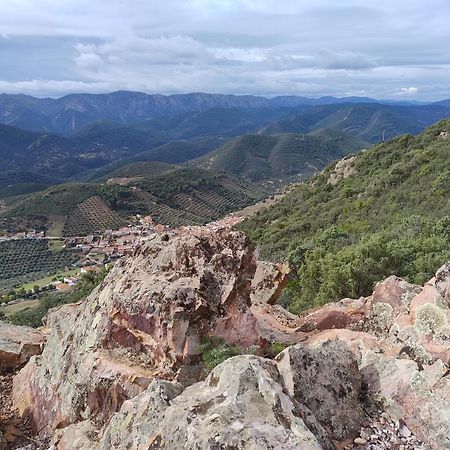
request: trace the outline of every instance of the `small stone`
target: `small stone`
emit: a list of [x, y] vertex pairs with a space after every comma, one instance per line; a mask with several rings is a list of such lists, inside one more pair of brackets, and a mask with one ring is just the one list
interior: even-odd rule
[[357, 445], [363, 445], [367, 444], [367, 441], [364, 439], [360, 437], [358, 437], [354, 439], [354, 443]]
[[365, 439], [366, 441], [370, 439], [370, 433], [365, 430], [362, 430], [360, 434], [361, 438]]
[[399, 433], [402, 437], [406, 438], [410, 437], [412, 433], [411, 432], [405, 425], [402, 425], [400, 429], [399, 428]]

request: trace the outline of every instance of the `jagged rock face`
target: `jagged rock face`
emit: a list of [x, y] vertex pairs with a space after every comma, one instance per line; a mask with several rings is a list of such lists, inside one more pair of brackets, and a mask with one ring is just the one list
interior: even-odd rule
[[0, 374], [9, 371], [17, 370], [27, 362], [31, 356], [39, 354], [42, 350], [45, 339], [45, 333], [28, 327], [16, 326], [0, 321]]
[[[449, 300], [450, 264], [446, 263], [437, 273], [435, 277], [422, 287], [412, 285], [397, 277], [391, 277], [376, 286], [372, 296], [356, 300], [346, 300], [306, 313], [302, 320], [312, 330], [307, 339], [301, 344], [303, 349], [320, 349], [332, 342], [338, 342], [350, 349], [358, 363], [359, 375], [367, 387], [367, 397], [377, 400], [381, 408], [388, 412], [393, 420], [402, 420], [415, 435], [434, 449], [450, 449], [450, 377], [448, 369], [450, 354]], [[285, 351], [293, 352], [296, 346]]]
[[291, 399], [283, 392], [276, 366], [272, 361], [252, 356], [238, 356], [230, 359], [213, 370], [204, 382], [193, 385], [177, 396], [172, 398], [180, 388], [166, 382], [154, 382], [144, 393], [132, 400], [126, 402], [119, 413], [114, 416], [104, 434], [99, 446], [99, 450], [122, 449], [138, 450], [152, 448], [177, 449], [218, 449], [222, 448], [245, 449], [266, 449], [273, 448], [315, 450], [334, 446], [329, 442], [322, 442], [308, 429]]
[[[386, 412], [393, 421], [402, 421], [415, 436], [434, 449], [450, 449], [450, 377], [447, 366], [450, 356], [450, 263], [443, 266], [425, 286], [419, 287], [393, 276], [378, 284], [371, 297], [345, 300], [309, 311], [300, 317], [293, 316], [275, 303], [287, 270], [258, 261], [253, 248], [243, 234], [228, 230], [211, 233], [204, 229], [196, 235], [159, 237], [142, 247], [134, 257], [119, 263], [105, 281], [86, 301], [54, 310], [47, 319], [51, 332], [42, 355], [34, 356], [14, 379], [14, 402], [22, 414], [30, 415], [36, 434], [52, 438], [57, 450], [82, 449], [96, 450], [202, 448], [270, 449], [275, 448], [340, 449], [357, 437], [374, 412]], [[229, 359], [215, 368], [204, 382], [199, 372], [200, 342], [205, 336], [220, 336], [231, 344], [243, 347], [279, 342], [291, 344], [272, 361], [255, 356], [242, 356]]]
[[[85, 419], [93, 419], [99, 424], [106, 423], [112, 414], [118, 410], [124, 401], [142, 392], [155, 377], [180, 380], [185, 386], [201, 378], [197, 364], [201, 357], [200, 342], [206, 336], [222, 337], [231, 344], [246, 347], [266, 344], [274, 337], [290, 343], [303, 339], [303, 333], [296, 331], [295, 318], [274, 319], [268, 324], [262, 305], [271, 298], [286, 273], [272, 265], [272, 271], [265, 265], [266, 280], [260, 276], [253, 282], [258, 265], [253, 247], [243, 233], [222, 230], [214, 233], [203, 232], [198, 235], [182, 236], [159, 236], [141, 248], [133, 258], [119, 262], [100, 287], [80, 304], [64, 306], [49, 314], [48, 325], [52, 331], [42, 355], [31, 360], [14, 380], [14, 402], [21, 413], [31, 415], [34, 430], [43, 435], [50, 435], [55, 428], [61, 428]], [[251, 301], [256, 309], [252, 312]]]
[[364, 395], [364, 382], [355, 357], [344, 341], [328, 341], [318, 347], [308, 347], [302, 344], [290, 347], [277, 356], [278, 367], [287, 393], [299, 403], [304, 405], [314, 412], [317, 419], [327, 430], [330, 436], [336, 440], [342, 440], [355, 434], [360, 428], [365, 417], [362, 402]]

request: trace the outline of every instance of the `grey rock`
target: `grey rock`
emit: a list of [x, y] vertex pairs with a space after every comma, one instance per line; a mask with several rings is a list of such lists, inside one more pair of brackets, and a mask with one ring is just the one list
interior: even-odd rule
[[14, 325], [0, 321], [0, 373], [16, 370], [25, 364], [29, 360], [31, 356], [41, 353], [45, 338], [45, 334], [38, 330], [28, 327]]
[[244, 449], [286, 449], [309, 450], [328, 448], [335, 448], [329, 441], [324, 448], [317, 438], [308, 428], [298, 414], [295, 405], [283, 391], [282, 387], [277, 381], [279, 377], [276, 366], [272, 361], [254, 356], [247, 355], [231, 358], [214, 369], [205, 381], [190, 386], [177, 396], [172, 397], [177, 391], [177, 387], [160, 381], [151, 384], [147, 390], [135, 398], [124, 403], [120, 411], [113, 416], [100, 442], [99, 450], [121, 449], [138, 450], [145, 448], [180, 449], [219, 449], [223, 448]]
[[298, 402], [307, 406], [315, 415], [318, 420], [325, 428], [330, 430], [333, 438], [341, 440], [350, 436], [360, 429], [365, 416], [361, 399], [363, 397], [362, 386], [363, 379], [354, 355], [349, 349], [348, 345], [342, 341], [328, 341], [313, 348], [309, 348], [302, 344], [292, 346], [283, 351], [277, 358], [277, 363], [284, 386], [289, 395]]

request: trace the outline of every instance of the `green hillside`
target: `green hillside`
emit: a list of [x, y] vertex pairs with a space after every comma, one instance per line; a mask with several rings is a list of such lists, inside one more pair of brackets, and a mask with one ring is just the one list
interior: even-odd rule
[[123, 214], [134, 214], [138, 213], [150, 215], [159, 223], [175, 226], [190, 224], [203, 224], [219, 218], [233, 211], [243, 208], [260, 200], [267, 195], [265, 191], [246, 181], [223, 173], [194, 168], [186, 168], [182, 167], [153, 176], [149, 176], [130, 182], [129, 186], [120, 189], [128, 189], [116, 203], [115, 208]]
[[406, 135], [376, 146], [359, 154], [354, 161], [346, 161], [353, 174], [330, 185], [329, 179], [335, 168], [334, 164], [305, 184], [298, 187], [278, 204], [262, 211], [241, 226], [261, 248], [262, 256], [273, 259], [289, 259], [296, 275], [285, 294], [285, 301], [296, 311], [348, 296], [355, 298], [370, 293], [374, 283], [392, 274], [404, 277], [413, 282], [421, 284], [428, 279], [439, 265], [450, 259], [450, 120], [436, 124], [417, 137]]
[[149, 162], [138, 162], [129, 164], [119, 168], [103, 176], [95, 181], [106, 181], [109, 179], [124, 177], [140, 177], [160, 175], [160, 174], [171, 171], [175, 170], [179, 167], [177, 166], [157, 161], [151, 161]]
[[276, 107], [268, 109], [254, 108], [212, 108], [205, 111], [189, 112], [170, 117], [159, 117], [138, 125], [143, 129], [154, 134], [159, 133], [167, 138], [174, 139], [190, 139], [201, 136], [226, 136], [231, 137], [253, 132], [273, 121], [283, 118], [302, 110], [307, 109], [306, 106], [298, 106], [294, 109]]
[[273, 179], [305, 179], [324, 167], [332, 161], [342, 158], [346, 154], [358, 151], [366, 145], [360, 140], [342, 132], [324, 129], [308, 134], [246, 135], [233, 139], [217, 150], [198, 160], [198, 164], [202, 167], [226, 172], [245, 177], [255, 182]]
[[173, 226], [189, 224], [202, 224], [219, 218], [232, 211], [240, 209], [258, 201], [267, 195], [266, 191], [244, 180], [222, 173], [195, 168], [181, 167], [152, 162], [154, 163], [135, 163], [120, 169], [106, 177], [109, 183], [76, 183], [62, 184], [31, 195], [8, 200], [0, 211], [0, 231], [13, 232], [33, 228], [46, 230], [51, 236], [75, 236], [84, 235], [110, 228], [115, 229], [126, 224], [130, 217], [137, 214], [151, 215], [156, 222]]
[[76, 176], [77, 181], [94, 181], [108, 178], [114, 172], [118, 172], [125, 166], [131, 167], [131, 163], [143, 162], [156, 163], [158, 162], [170, 164], [179, 164], [202, 156], [214, 150], [224, 143], [224, 138], [218, 137], [206, 137], [194, 139], [191, 141], [173, 141], [133, 155], [122, 158], [98, 168], [86, 171]]
[[100, 184], [67, 183], [52, 187], [44, 191], [20, 198], [11, 203], [7, 203], [7, 209], [0, 214], [0, 231], [12, 232], [35, 228], [39, 230], [46, 230], [50, 236], [73, 235], [81, 235], [110, 228], [121, 227], [126, 221], [108, 207], [106, 203], [107, 195], [104, 201], [101, 197], [102, 193]]

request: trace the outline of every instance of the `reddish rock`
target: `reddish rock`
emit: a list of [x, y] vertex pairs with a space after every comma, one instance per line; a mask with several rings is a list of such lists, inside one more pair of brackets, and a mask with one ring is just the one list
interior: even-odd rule
[[277, 302], [282, 290], [285, 286], [290, 270], [288, 264], [277, 264], [277, 265], [264, 261], [258, 261], [255, 273], [252, 282], [251, 303], [254, 304], [263, 303], [274, 304]]
[[371, 300], [371, 305], [379, 303], [385, 303], [391, 305], [397, 313], [403, 313], [407, 312], [410, 303], [413, 297], [421, 291], [420, 287], [411, 284], [400, 278], [392, 276], [376, 285]]
[[345, 299], [335, 303], [331, 303], [311, 310], [305, 311], [301, 316], [298, 322], [301, 330], [306, 332], [310, 332], [314, 330], [320, 331], [330, 329], [355, 328], [360, 329], [365, 316], [367, 299], [362, 298], [358, 300]]
[[[258, 262], [253, 246], [242, 233], [223, 229], [215, 232], [203, 230], [197, 234], [160, 236], [147, 243], [130, 259], [119, 262], [104, 282], [84, 302], [55, 309], [47, 318], [51, 333], [43, 353], [33, 357], [14, 379], [14, 403], [22, 415], [30, 417], [33, 428], [40, 437], [51, 437], [60, 450], [71, 448], [190, 448], [220, 446], [239, 448], [324, 448], [331, 450], [342, 448], [357, 437], [371, 411], [384, 410], [393, 421], [402, 421], [414, 435], [434, 449], [450, 448], [450, 379], [447, 366], [450, 356], [449, 265], [444, 266], [422, 289], [393, 276], [376, 286], [371, 296], [355, 300], [347, 299], [305, 312], [301, 317], [294, 316], [274, 303], [285, 280], [286, 270], [280, 266]], [[201, 383], [201, 341], [209, 337], [220, 337], [233, 346], [266, 348], [272, 343], [293, 344], [278, 355], [275, 362], [254, 356], [238, 356], [221, 364]]]
[[0, 373], [16, 370], [25, 364], [29, 360], [31, 356], [41, 353], [45, 339], [45, 333], [41, 331], [32, 328], [14, 325], [0, 321]]
[[411, 301], [410, 308], [410, 314], [412, 318], [415, 318], [415, 312], [419, 306], [423, 305], [427, 303], [438, 304], [441, 299], [442, 299], [439, 293], [434, 284], [428, 282], [423, 288], [421, 292], [416, 295]]
[[43, 435], [50, 435], [54, 429], [64, 427], [90, 417], [99, 424], [106, 423], [125, 401], [144, 391], [154, 377], [183, 380], [188, 384], [196, 381], [199, 371], [194, 368], [201, 360], [200, 342], [206, 337], [222, 336], [229, 344], [243, 347], [262, 345], [280, 339], [296, 342], [302, 336], [283, 322], [265, 320], [262, 307], [251, 310], [252, 301], [260, 305], [273, 300], [278, 284], [283, 283], [285, 272], [275, 265], [268, 264], [258, 271], [258, 279], [253, 282], [258, 265], [254, 248], [243, 233], [224, 229], [214, 232], [202, 232], [198, 235], [156, 237], [145, 245], [131, 258], [118, 263], [100, 287], [82, 303], [61, 307], [49, 315], [48, 324], [52, 331], [43, 354], [31, 361], [16, 377], [14, 383], [14, 401], [21, 414], [30, 416], [34, 430]]

